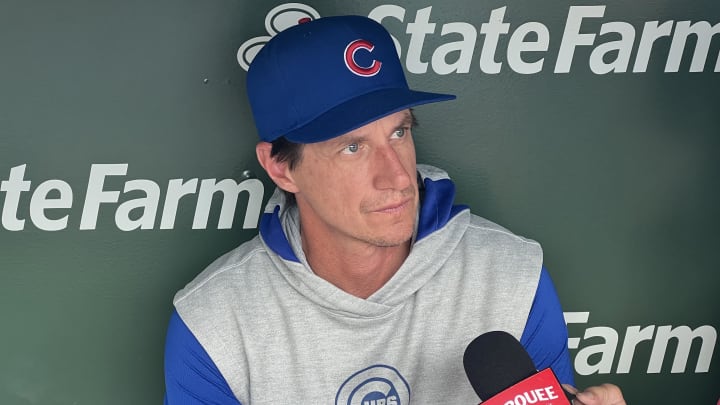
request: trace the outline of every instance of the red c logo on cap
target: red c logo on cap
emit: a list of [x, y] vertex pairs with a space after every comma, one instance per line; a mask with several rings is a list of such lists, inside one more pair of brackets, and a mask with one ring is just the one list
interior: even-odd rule
[[355, 74], [364, 77], [369, 77], [373, 76], [379, 72], [383, 63], [375, 59], [370, 66], [366, 67], [360, 66], [355, 60], [355, 53], [361, 49], [372, 52], [374, 48], [373, 44], [366, 40], [358, 39], [347, 45], [344, 54], [344, 61], [349, 70]]

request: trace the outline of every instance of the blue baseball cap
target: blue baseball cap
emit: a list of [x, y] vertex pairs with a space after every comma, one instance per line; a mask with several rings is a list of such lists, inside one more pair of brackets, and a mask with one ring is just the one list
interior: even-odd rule
[[397, 51], [390, 35], [384, 27], [370, 18], [359, 16], [335, 16], [322, 18], [291, 27], [277, 34], [259, 51], [250, 65], [247, 76], [247, 91], [256, 126], [261, 140], [271, 142], [283, 136], [295, 143], [312, 143], [331, 139], [398, 111], [423, 104], [454, 99], [455, 95], [422, 92], [409, 89]]

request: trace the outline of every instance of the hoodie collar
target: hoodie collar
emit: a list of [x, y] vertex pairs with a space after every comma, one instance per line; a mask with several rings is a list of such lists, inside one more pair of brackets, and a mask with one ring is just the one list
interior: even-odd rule
[[420, 201], [417, 225], [410, 254], [396, 274], [379, 290], [365, 300], [350, 295], [314, 274], [307, 263], [301, 245], [299, 215], [296, 205], [288, 206], [283, 192], [277, 188], [267, 204], [260, 223], [260, 236], [269, 249], [278, 256], [273, 258], [276, 265], [288, 282], [304, 295], [316, 301], [321, 305], [335, 312], [340, 312], [350, 315], [366, 317], [379, 316], [386, 313], [427, 282], [441, 267], [461, 238], [469, 220], [469, 212], [466, 206], [453, 205], [456, 187], [445, 172], [432, 166], [418, 165]]

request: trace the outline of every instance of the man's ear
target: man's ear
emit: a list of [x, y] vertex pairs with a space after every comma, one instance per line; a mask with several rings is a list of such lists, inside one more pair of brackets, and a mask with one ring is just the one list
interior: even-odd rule
[[259, 142], [256, 146], [256, 152], [257, 158], [260, 164], [268, 174], [269, 176], [278, 187], [288, 192], [295, 193], [298, 191], [287, 163], [286, 161], [279, 161], [271, 156], [272, 144], [267, 142]]

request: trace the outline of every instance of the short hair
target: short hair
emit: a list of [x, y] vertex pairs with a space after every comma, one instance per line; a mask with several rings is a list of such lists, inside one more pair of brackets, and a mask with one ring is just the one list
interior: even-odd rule
[[[280, 162], [286, 162], [291, 171], [295, 169], [302, 159], [302, 152], [304, 144], [293, 142], [284, 137], [281, 137], [271, 142], [271, 148], [270, 157]], [[287, 206], [294, 205], [296, 202], [294, 194], [285, 190], [283, 190], [285, 197]]]

